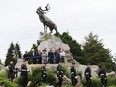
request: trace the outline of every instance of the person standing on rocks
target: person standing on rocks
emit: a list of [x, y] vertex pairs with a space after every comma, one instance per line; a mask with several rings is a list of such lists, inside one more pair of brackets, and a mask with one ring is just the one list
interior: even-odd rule
[[27, 61], [29, 60], [29, 56], [28, 51], [25, 51], [25, 55], [24, 53], [23, 58], [26, 62]]
[[76, 72], [75, 63], [72, 63], [71, 70], [70, 68], [71, 74], [71, 76], [72, 86], [75, 86], [77, 84], [77, 80], [76, 76], [77, 76]]
[[87, 84], [86, 82], [87, 87], [90, 87], [91, 85], [91, 79], [92, 75], [91, 74], [91, 69], [89, 64], [87, 67], [88, 68], [86, 68], [84, 73], [86, 80]]
[[60, 71], [62, 71], [62, 62], [59, 62], [59, 63], [57, 67], [57, 72]]
[[48, 53], [48, 62], [51, 64], [55, 63], [54, 62], [54, 54], [51, 48], [50, 51]]
[[26, 86], [28, 82], [28, 77], [27, 79], [28, 74], [26, 61], [23, 61], [23, 64], [21, 66], [21, 71], [22, 83], [21, 82], [22, 87], [26, 87]]
[[38, 64], [42, 64], [42, 54], [41, 50], [39, 50], [36, 52], [37, 62]]
[[62, 51], [60, 53], [60, 60], [63, 64], [64, 62], [65, 52], [63, 48]]
[[37, 63], [36, 54], [35, 50], [33, 48], [32, 50], [32, 54], [31, 55], [33, 63], [34, 64], [36, 64]]
[[106, 72], [106, 68], [104, 67], [102, 67], [99, 71], [98, 75], [100, 79], [103, 86], [106, 87], [107, 85], [107, 81]]
[[47, 59], [48, 61], [47, 56], [46, 50], [43, 50], [42, 55], [42, 64], [44, 64], [48, 62]]
[[62, 87], [63, 77], [64, 76], [63, 73], [61, 62], [60, 61], [57, 67], [57, 71], [58, 83], [54, 86], [57, 87]]
[[8, 77], [10, 81], [13, 81], [14, 77], [14, 71], [15, 67], [13, 63], [13, 60], [10, 60], [10, 63], [8, 67], [9, 69], [8, 73]]
[[47, 75], [46, 70], [47, 70], [46, 67], [46, 63], [44, 63], [44, 64], [41, 68], [41, 74], [42, 82], [46, 82]]
[[58, 64], [60, 60], [60, 52], [59, 48], [57, 48], [54, 53], [55, 59], [55, 63], [57, 63]]

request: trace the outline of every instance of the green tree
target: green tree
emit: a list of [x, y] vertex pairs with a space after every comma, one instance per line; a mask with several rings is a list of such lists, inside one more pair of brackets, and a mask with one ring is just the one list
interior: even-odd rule
[[3, 64], [1, 60], [0, 58], [0, 65], [4, 65]]
[[15, 52], [16, 58], [21, 58], [21, 54], [20, 47], [18, 43], [16, 43], [15, 48]]
[[104, 48], [104, 46], [102, 42], [103, 41], [98, 39], [98, 35], [93, 35], [93, 34], [91, 31], [88, 36], [85, 37], [85, 41], [82, 46], [83, 46], [84, 61], [86, 61], [86, 64], [89, 63], [91, 64], [104, 65], [108, 68], [112, 68], [110, 67], [112, 64], [112, 58], [111, 51], [108, 49]]
[[83, 56], [82, 49], [81, 48], [81, 44], [80, 44], [69, 35], [69, 32], [64, 32], [64, 33], [57, 35], [60, 36], [61, 40], [65, 43], [69, 45], [71, 53], [73, 54], [74, 59], [81, 63], [82, 63], [82, 60], [81, 60]]
[[5, 66], [9, 65], [10, 60], [13, 60], [15, 64], [16, 62], [16, 60], [14, 58], [14, 45], [15, 44], [11, 43], [9, 48], [7, 52], [5, 63]]
[[[36, 52], [38, 49], [39, 44], [40, 46], [41, 41], [37, 40], [36, 44], [33, 44], [31, 50], [34, 49]], [[30, 50], [30, 52], [31, 52], [31, 51]]]

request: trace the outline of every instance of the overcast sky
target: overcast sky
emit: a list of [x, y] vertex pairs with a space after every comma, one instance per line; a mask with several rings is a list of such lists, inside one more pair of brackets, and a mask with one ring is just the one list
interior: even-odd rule
[[87, 36], [91, 30], [94, 34], [98, 34], [99, 35], [99, 39], [103, 39], [103, 43], [104, 43], [106, 48], [109, 48], [112, 52], [112, 54], [116, 53], [116, 39], [115, 41], [116, 33], [116, 0], [0, 0], [0, 58], [3, 62], [5, 59], [5, 57], [8, 49], [11, 42], [17, 43], [18, 42], [20, 44], [22, 52], [24, 53], [25, 50], [30, 50], [30, 47], [31, 49], [33, 43], [35, 43], [39, 36], [39, 32], [42, 31], [43, 31], [43, 26], [39, 19], [38, 15], [36, 13], [36, 9], [40, 6], [42, 6], [43, 9], [48, 2], [50, 5], [50, 10], [46, 15], [56, 23], [58, 27], [58, 31], [60, 32], [69, 31], [71, 36], [75, 39], [78, 41], [76, 42], [82, 43], [84, 40], [84, 36]]

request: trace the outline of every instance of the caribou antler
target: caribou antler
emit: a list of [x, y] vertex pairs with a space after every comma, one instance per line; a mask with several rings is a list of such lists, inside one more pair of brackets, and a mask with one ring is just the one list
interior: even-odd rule
[[50, 7], [49, 3], [45, 6], [47, 12], [48, 10], [49, 12]]
[[37, 9], [36, 13], [38, 13], [38, 11], [42, 13], [42, 14], [46, 14], [49, 10], [50, 9], [50, 5], [48, 4], [46, 5], [44, 11], [41, 7], [41, 6]]

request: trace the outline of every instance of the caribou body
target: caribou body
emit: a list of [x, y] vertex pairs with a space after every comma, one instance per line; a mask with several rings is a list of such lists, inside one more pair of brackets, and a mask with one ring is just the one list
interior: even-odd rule
[[51, 8], [48, 8], [48, 4], [45, 8], [47, 9], [43, 10], [42, 9], [40, 6], [36, 11], [36, 12], [39, 16], [40, 21], [43, 23], [44, 27], [44, 32], [47, 32], [47, 28], [48, 26], [52, 34], [54, 28], [57, 34], [58, 30], [57, 32], [57, 25], [51, 20], [46, 16], [45, 17], [45, 13]]

